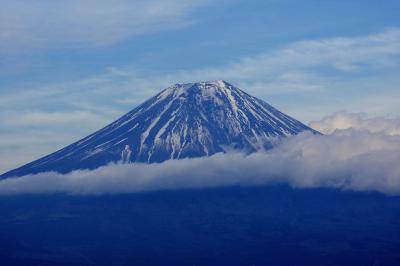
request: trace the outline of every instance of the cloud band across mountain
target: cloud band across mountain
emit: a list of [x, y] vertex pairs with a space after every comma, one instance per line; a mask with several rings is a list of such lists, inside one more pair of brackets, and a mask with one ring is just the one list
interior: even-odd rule
[[199, 188], [235, 186], [259, 186], [273, 184], [286, 184], [295, 188], [329, 188], [358, 191], [375, 191], [392, 195], [400, 195], [400, 166], [397, 161], [400, 156], [400, 136], [349, 129], [323, 136], [304, 133], [287, 139], [277, 147], [269, 151], [259, 152], [248, 155], [240, 153], [217, 154], [210, 157], [197, 158], [163, 162], [158, 164], [140, 164], [118, 165], [114, 164], [102, 167], [92, 171], [88, 170], [79, 170], [64, 175], [52, 172], [7, 179], [0, 181], [0, 195], [65, 193], [75, 195], [92, 195], [139, 192], [170, 189]]

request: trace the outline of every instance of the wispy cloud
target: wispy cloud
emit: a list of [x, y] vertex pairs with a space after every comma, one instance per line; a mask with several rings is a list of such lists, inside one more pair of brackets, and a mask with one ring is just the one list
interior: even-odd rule
[[197, 69], [184, 70], [156, 75], [149, 77], [135, 66], [119, 68], [109, 68], [106, 73], [88, 80], [79, 86], [95, 87], [104, 91], [122, 92], [119, 97], [117, 94], [117, 103], [137, 103], [150, 96], [160, 89], [175, 83], [222, 79], [227, 80], [261, 98], [274, 97], [278, 95], [294, 96], [305, 95], [311, 95], [321, 97], [321, 94], [327, 95], [325, 100], [332, 96], [342, 99], [350, 95], [364, 92], [364, 96], [377, 94], [381, 95], [386, 90], [393, 92], [393, 85], [398, 78], [390, 74], [399, 66], [400, 46], [400, 29], [392, 28], [377, 33], [364, 36], [330, 38], [295, 42], [277, 49], [269, 50], [259, 54], [238, 59], [234, 61], [215, 66]]
[[392, 28], [381, 32], [364, 36], [327, 38], [323, 39], [299, 41], [274, 50], [243, 58], [225, 65], [190, 71], [182, 71], [171, 76], [177, 81], [215, 79], [220, 78], [236, 81], [241, 84], [246, 84], [258, 90], [269, 90], [269, 92], [280, 93], [287, 91], [309, 90], [313, 91], [323, 88], [330, 88], [326, 85], [339, 74], [350, 75], [359, 72], [367, 72], [396, 67], [399, 65], [400, 45], [400, 29]]
[[211, 4], [211, 1], [203, 0], [186, 1], [178, 0], [163, 1], [159, 0], [137, 0], [133, 1], [121, 0], [114, 1], [96, 0], [49, 1], [1, 1], [0, 18], [0, 52], [18, 51], [35, 48], [68, 48], [102, 46], [108, 46], [140, 35], [179, 28], [190, 25], [196, 21], [192, 15], [199, 7]]
[[[51, 97], [59, 106], [66, 103], [85, 108], [87, 102], [92, 105], [122, 107], [126, 104], [132, 105], [139, 103], [165, 87], [175, 83], [222, 79], [229, 81], [258, 96], [264, 98], [268, 96], [300, 93], [304, 95], [320, 93], [342, 97], [361, 90], [363, 86], [369, 91], [369, 97], [373, 92], [371, 86], [375, 86], [379, 81], [379, 95], [385, 90], [385, 80], [390, 79], [389, 89], [392, 93], [397, 79], [391, 76], [381, 80], [381, 71], [390, 72], [396, 70], [399, 64], [400, 48], [400, 29], [393, 28], [374, 34], [355, 37], [342, 37], [302, 41], [296, 42], [277, 49], [269, 50], [259, 54], [238, 59], [229, 63], [198, 69], [192, 69], [160, 74], [152, 74], [144, 73], [138, 66], [108, 67], [104, 73], [81, 80], [52, 84], [38, 85], [31, 89], [26, 88], [17, 93], [13, 92], [5, 93], [0, 100], [0, 104], [11, 105], [32, 100], [37, 103], [47, 100]], [[370, 81], [373, 76], [372, 85], [365, 81]], [[359, 79], [362, 74], [363, 80]]]
[[65, 126], [69, 124], [80, 123], [78, 124], [92, 123], [95, 125], [103, 124], [109, 122], [106, 117], [102, 116], [92, 113], [83, 111], [63, 112], [38, 112], [37, 111], [33, 112], [20, 114], [13, 114], [7, 113], [1, 116], [4, 125], [21, 126], [34, 126], [39, 127], [49, 125], [61, 125]]

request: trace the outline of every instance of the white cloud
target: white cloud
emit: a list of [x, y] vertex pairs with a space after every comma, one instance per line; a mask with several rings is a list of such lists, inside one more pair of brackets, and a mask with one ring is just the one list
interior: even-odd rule
[[124, 0], [109, 1], [103, 0], [37, 1], [6, 1], [0, 1], [1, 6], [0, 13], [0, 52], [34, 48], [57, 48], [105, 46], [114, 44], [137, 36], [154, 32], [175, 29], [187, 26], [195, 22], [192, 15], [197, 8], [210, 4], [212, 1], [200, 0], [189, 1], [177, 0], [136, 0], [132, 1]]
[[321, 132], [326, 134], [330, 134], [337, 130], [353, 129], [360, 130], [364, 130], [377, 133], [381, 132], [390, 135], [400, 135], [400, 119], [383, 117], [375, 117], [369, 118], [366, 114], [360, 113], [356, 113], [338, 112], [331, 115], [329, 115], [318, 121], [313, 121], [309, 123], [310, 127], [311, 127]]
[[[82, 95], [82, 89], [96, 88], [96, 93], [104, 95], [112, 92], [114, 106], [128, 104], [137, 104], [162, 89], [172, 84], [178, 83], [224, 79], [260, 98], [282, 97], [299, 98], [303, 101], [294, 102], [288, 107], [294, 109], [305, 108], [304, 104], [312, 103], [312, 107], [321, 109], [325, 112], [333, 112], [335, 108], [347, 109], [352, 108], [357, 110], [374, 112], [378, 108], [373, 104], [364, 104], [366, 95], [375, 99], [378, 95], [382, 97], [400, 98], [393, 84], [398, 84], [397, 72], [392, 76], [387, 76], [398, 67], [400, 51], [400, 29], [392, 28], [378, 33], [355, 37], [339, 37], [295, 42], [277, 49], [269, 50], [259, 54], [238, 59], [231, 62], [204, 68], [178, 71], [156, 75], [148, 77], [135, 66], [120, 68], [108, 68], [104, 74], [66, 86], [70, 94], [72, 86]], [[318, 109], [307, 112], [303, 111], [301, 115], [308, 119], [316, 116], [310, 113]], [[387, 106], [387, 112], [399, 110], [394, 104]], [[381, 115], [384, 108], [380, 107], [379, 110]], [[383, 78], [381, 71], [386, 73]], [[333, 105], [332, 98], [336, 100]]]
[[[400, 99], [400, 95], [396, 89], [399, 81], [396, 70], [399, 66], [400, 44], [400, 28], [391, 28], [377, 33], [361, 36], [328, 38], [295, 42], [282, 47], [222, 64], [198, 69], [184, 70], [148, 77], [139, 71], [137, 67], [116, 68], [88, 81], [91, 87], [107, 89], [111, 87], [122, 93], [116, 96], [118, 104], [136, 104], [151, 96], [159, 90], [172, 84], [179, 83], [223, 79], [236, 85], [253, 95], [267, 100], [276, 98], [281, 99], [277, 104], [287, 109], [282, 109], [301, 120], [311, 120], [340, 109], [347, 109], [351, 111], [375, 112], [381, 115], [388, 112], [399, 112], [400, 108], [393, 99]], [[377, 98], [395, 102], [391, 104], [376, 103]]]
[[400, 136], [392, 136], [381, 133], [354, 130], [338, 131], [330, 135], [314, 135], [310, 133], [304, 133], [287, 139], [274, 149], [247, 155], [240, 153], [217, 154], [211, 157], [167, 161], [159, 164], [108, 165], [94, 170], [80, 170], [64, 175], [52, 172], [7, 179], [0, 181], [0, 195], [55, 193], [63, 193], [83, 195], [123, 193], [129, 193], [154, 190], [230, 186], [255, 186], [273, 184], [287, 184], [296, 188], [316, 188], [320, 187], [359, 191], [376, 191], [392, 195], [400, 195], [400, 166], [397, 161], [400, 156]]

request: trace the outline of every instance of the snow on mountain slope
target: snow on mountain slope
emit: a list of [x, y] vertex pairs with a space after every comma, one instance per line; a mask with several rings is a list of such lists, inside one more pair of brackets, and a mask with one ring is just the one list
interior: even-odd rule
[[248, 152], [270, 147], [277, 138], [293, 135], [303, 131], [313, 130], [296, 120], [282, 113], [265, 102], [250, 95], [222, 80], [218, 81], [182, 84], [177, 84], [162, 91], [113, 123], [85, 138], [54, 153], [5, 174], [1, 177], [18, 176], [46, 171], [56, 171], [64, 173], [77, 169], [92, 169], [113, 162], [122, 161], [152, 163], [181, 158], [207, 156], [230, 149], [240, 149]]

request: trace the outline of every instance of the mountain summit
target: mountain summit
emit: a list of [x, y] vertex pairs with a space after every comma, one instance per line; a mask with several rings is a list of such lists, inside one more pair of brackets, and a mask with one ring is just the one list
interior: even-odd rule
[[140, 105], [111, 124], [87, 137], [56, 152], [5, 174], [1, 177], [19, 176], [47, 171], [54, 171], [65, 173], [77, 169], [92, 169], [113, 162], [140, 162], [149, 163], [160, 162], [171, 159], [207, 156], [230, 149], [238, 149], [250, 152], [263, 148], [271, 147], [273, 142], [278, 138], [294, 135], [304, 131], [314, 131], [300, 122], [284, 114], [263, 101], [252, 96], [224, 81], [218, 80], [211, 82], [206, 82], [179, 84], [169, 87]]

